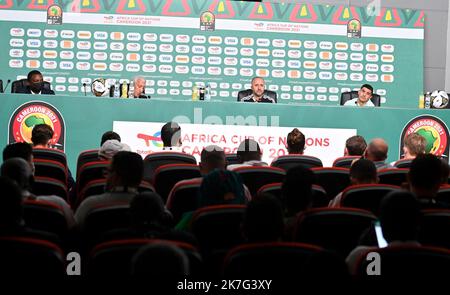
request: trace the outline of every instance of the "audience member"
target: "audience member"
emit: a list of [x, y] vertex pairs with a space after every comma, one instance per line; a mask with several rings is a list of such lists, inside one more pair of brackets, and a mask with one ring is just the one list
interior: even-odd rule
[[240, 167], [255, 166], [268, 166], [268, 164], [262, 161], [261, 162], [262, 153], [258, 143], [252, 139], [246, 139], [241, 142], [238, 148], [237, 152], [237, 156], [240, 162], [240, 164], [227, 165], [227, 170], [233, 170]]
[[128, 145], [117, 140], [113, 139], [114, 140], [109, 140], [105, 141], [101, 147], [98, 152], [99, 159], [102, 160], [111, 160], [112, 158], [117, 152], [122, 151], [131, 151], [131, 149]]
[[169, 122], [162, 126], [161, 131], [161, 139], [163, 143], [163, 150], [178, 151], [180, 151], [182, 143], [181, 138], [181, 128], [178, 123], [174, 122]]
[[303, 154], [305, 147], [305, 135], [300, 131], [296, 128], [295, 128], [288, 134], [287, 139], [287, 150], [289, 154]]
[[374, 138], [368, 145], [364, 153], [364, 158], [373, 161], [378, 170], [385, 169], [383, 168], [387, 168], [390, 166], [384, 161], [387, 159], [388, 153], [388, 145], [383, 138]]
[[367, 147], [367, 144], [364, 138], [358, 134], [347, 139], [344, 151], [344, 156], [362, 156]]
[[101, 140], [100, 148], [107, 140], [116, 140], [120, 142], [121, 142], [121, 138], [119, 134], [113, 131], [107, 131], [102, 135]]

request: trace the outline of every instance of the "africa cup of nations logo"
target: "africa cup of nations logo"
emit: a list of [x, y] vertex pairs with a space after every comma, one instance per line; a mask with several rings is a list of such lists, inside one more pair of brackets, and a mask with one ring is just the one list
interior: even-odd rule
[[54, 130], [54, 134], [50, 144], [57, 149], [64, 151], [65, 145], [65, 127], [64, 120], [60, 112], [53, 106], [47, 103], [39, 101], [32, 101], [19, 106], [13, 113], [9, 121], [9, 128], [8, 141], [9, 143], [20, 142], [24, 142], [31, 143], [31, 137], [34, 126], [41, 124], [47, 124]]
[[449, 155], [449, 130], [444, 122], [438, 118], [434, 116], [426, 115], [422, 115], [424, 116], [419, 116], [413, 119], [407, 124], [403, 130], [401, 137], [400, 148], [400, 154], [403, 153], [402, 149], [404, 142], [405, 137], [409, 134], [416, 133], [422, 136], [426, 139], [426, 152], [434, 154], [437, 156], [442, 156], [447, 159]]

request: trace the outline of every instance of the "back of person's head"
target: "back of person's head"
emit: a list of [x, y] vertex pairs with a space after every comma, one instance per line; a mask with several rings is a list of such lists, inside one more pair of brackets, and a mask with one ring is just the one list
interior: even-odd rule
[[261, 160], [261, 152], [259, 144], [254, 140], [252, 139], [245, 139], [245, 140], [241, 142], [237, 150], [237, 156], [241, 162], [242, 163], [248, 161], [257, 160], [257, 161]]
[[167, 122], [161, 129], [161, 139], [163, 142], [164, 147], [168, 147], [177, 146], [181, 144], [181, 128], [178, 123], [174, 122]]
[[0, 169], [1, 171], [1, 176], [6, 177], [12, 180], [23, 190], [30, 190], [34, 179], [32, 170], [30, 167], [28, 162], [21, 158], [12, 158], [3, 162]]
[[133, 277], [152, 281], [152, 280], [160, 278], [161, 279], [168, 280], [181, 278], [189, 275], [189, 260], [186, 254], [179, 248], [171, 244], [162, 242], [157, 244], [150, 244], [143, 247], [136, 253], [132, 259], [132, 266], [131, 271]]
[[361, 156], [363, 155], [366, 148], [367, 148], [367, 144], [364, 138], [358, 134], [347, 139], [345, 149], [346, 147], [346, 155], [349, 156]]
[[22, 194], [20, 189], [15, 182], [5, 177], [1, 176], [0, 179], [0, 226], [4, 227], [13, 226], [21, 224], [22, 220], [23, 211], [22, 204]]
[[388, 146], [386, 142], [381, 138], [374, 138], [368, 145], [366, 149], [364, 154], [365, 158], [375, 162], [379, 161], [383, 161], [386, 160], [388, 153]]
[[245, 204], [246, 200], [245, 198], [244, 187], [240, 175], [232, 171], [217, 169], [204, 176], [199, 191], [199, 207], [212, 206], [210, 205], [233, 204]]
[[422, 154], [426, 152], [426, 143], [427, 145], [426, 139], [422, 136], [416, 133], [412, 133], [408, 135], [407, 135], [404, 140], [404, 148], [408, 149], [407, 150], [406, 152], [404, 149], [405, 154], [407, 152], [409, 157], [414, 157], [420, 154]]
[[44, 146], [48, 145], [50, 141], [53, 137], [54, 133], [53, 129], [48, 125], [46, 124], [38, 124], [33, 127], [31, 141], [32, 141], [34, 146], [40, 145], [44, 145]]
[[373, 184], [378, 182], [377, 169], [375, 165], [372, 161], [365, 159], [359, 159], [353, 163], [350, 169], [350, 177], [352, 184]]
[[117, 152], [122, 151], [131, 151], [131, 149], [128, 145], [117, 140], [113, 139], [114, 140], [109, 140], [105, 141], [101, 147], [98, 152], [99, 158], [106, 160], [110, 160]]
[[110, 181], [112, 181], [111, 186], [138, 187], [142, 179], [143, 175], [143, 162], [142, 157], [138, 154], [133, 152], [125, 151], [120, 151], [113, 156], [112, 161], [110, 165]]
[[243, 233], [246, 239], [250, 242], [267, 242], [280, 240], [284, 230], [284, 220], [282, 207], [278, 199], [269, 194], [261, 194], [248, 203], [246, 208], [242, 225]]
[[15, 157], [21, 158], [27, 161], [28, 162], [32, 161], [32, 157], [33, 153], [32, 147], [30, 144], [23, 142], [16, 142], [18, 143], [13, 143], [9, 144], [4, 148], [3, 153], [3, 161], [5, 161], [12, 158], [17, 158]]
[[287, 141], [287, 149], [289, 154], [303, 154], [305, 146], [305, 135], [300, 131], [296, 128], [294, 128], [289, 134], [288, 132]]
[[307, 209], [311, 206], [312, 200], [312, 186], [314, 182], [315, 178], [314, 173], [309, 169], [299, 165], [288, 170], [284, 179], [282, 186], [282, 199], [285, 212], [287, 216], [292, 216], [299, 212]]
[[137, 195], [131, 200], [130, 204], [130, 208], [131, 224], [136, 227], [162, 227], [169, 226], [171, 222], [172, 216], [170, 212], [166, 209], [163, 203], [162, 199], [157, 193], [153, 192], [142, 192]]
[[101, 138], [101, 142], [100, 147], [108, 140], [116, 140], [120, 142], [121, 142], [121, 138], [119, 134], [113, 131], [108, 131], [104, 133]]
[[42, 73], [39, 71], [37, 70], [33, 70], [29, 72], [27, 76], [27, 80], [31, 82], [31, 80], [34, 75], [38, 75], [42, 76]]
[[204, 148], [201, 153], [201, 159], [199, 164], [202, 174], [206, 174], [210, 172], [215, 169], [225, 169], [226, 163], [225, 154], [222, 148], [216, 145], [211, 145]]
[[434, 195], [439, 188], [441, 182], [442, 176], [442, 169], [443, 167], [440, 159], [432, 154], [420, 154], [412, 161], [408, 175], [409, 184], [413, 192], [421, 194], [425, 193], [430, 195]]
[[396, 191], [390, 193], [384, 197], [380, 205], [380, 223], [383, 231], [383, 235], [387, 242], [398, 241], [407, 241], [416, 240], [419, 225], [420, 215], [420, 207], [418, 202], [412, 193], [405, 191]]

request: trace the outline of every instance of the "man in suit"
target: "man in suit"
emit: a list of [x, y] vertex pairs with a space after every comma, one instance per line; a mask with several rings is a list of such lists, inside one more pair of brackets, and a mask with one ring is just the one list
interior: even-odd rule
[[371, 100], [371, 99], [373, 95], [373, 88], [372, 86], [368, 84], [364, 84], [358, 92], [358, 97], [345, 102], [344, 106], [348, 106], [369, 107], [373, 107], [375, 106]]
[[251, 82], [251, 86], [252, 94], [249, 95], [245, 97], [243, 97], [241, 101], [246, 102], [252, 102], [271, 103], [275, 103], [274, 99], [264, 94], [265, 90], [265, 82], [263, 78], [259, 77], [254, 77]]
[[49, 89], [43, 87], [43, 78], [42, 74], [38, 71], [36, 70], [32, 70], [34, 71], [29, 72], [27, 78], [28, 85], [22, 85], [24, 86], [16, 88], [16, 93], [20, 93], [38, 95], [40, 94], [53, 95], [55, 94], [53, 90]]

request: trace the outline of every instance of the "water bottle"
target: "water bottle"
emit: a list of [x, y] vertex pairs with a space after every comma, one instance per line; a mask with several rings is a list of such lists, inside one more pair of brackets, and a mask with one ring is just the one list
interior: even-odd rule
[[128, 98], [128, 84], [125, 82], [123, 82], [121, 88], [122, 86], [121, 93], [122, 93], [121, 98]]
[[118, 80], [116, 80], [114, 87], [113, 97], [115, 98], [119, 98], [120, 96], [120, 84]]
[[430, 109], [431, 105], [431, 93], [429, 92], [427, 92], [424, 99], [424, 108], [426, 109]]
[[131, 81], [129, 86], [128, 93], [128, 97], [130, 98], [134, 98], [134, 81]]
[[205, 98], [205, 87], [201, 86], [199, 89], [199, 100], [203, 101]]
[[210, 101], [211, 99], [211, 88], [209, 83], [206, 83], [205, 90], [205, 100]]
[[195, 83], [192, 89], [192, 100], [194, 101], [198, 100], [198, 88], [196, 84]]

